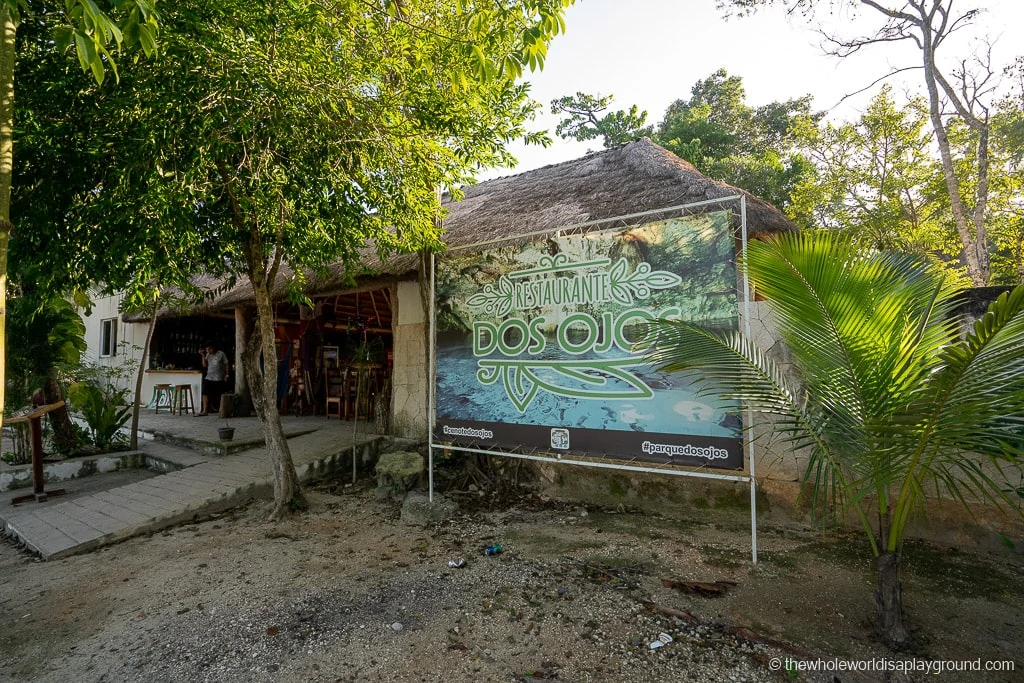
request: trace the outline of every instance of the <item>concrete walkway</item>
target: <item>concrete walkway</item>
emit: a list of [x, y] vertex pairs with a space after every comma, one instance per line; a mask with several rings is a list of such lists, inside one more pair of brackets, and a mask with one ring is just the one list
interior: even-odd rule
[[[105, 545], [235, 507], [254, 497], [272, 497], [273, 485], [270, 456], [260, 437], [257, 418], [231, 419], [237, 435], [259, 445], [253, 449], [226, 455], [208, 455], [216, 450], [216, 431], [225, 421], [208, 418], [144, 415], [139, 426], [150, 439], [155, 432], [172, 443], [140, 439], [140, 447], [151, 467], [173, 471], [130, 484], [68, 500], [56, 496], [43, 501], [0, 507], [0, 524], [3, 530], [46, 560], [86, 552]], [[309, 417], [284, 419], [286, 434], [299, 434], [288, 440], [301, 482], [334, 472], [351, 472], [354, 445], [360, 470], [372, 463], [387, 438], [365, 433], [367, 425], [361, 423], [355, 443], [352, 422]], [[180, 447], [180, 442], [196, 446], [197, 450]], [[70, 486], [70, 482], [49, 487]]]

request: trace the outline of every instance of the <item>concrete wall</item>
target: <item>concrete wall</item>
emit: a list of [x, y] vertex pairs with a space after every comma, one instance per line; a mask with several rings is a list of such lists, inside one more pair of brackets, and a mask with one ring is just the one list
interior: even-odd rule
[[391, 431], [393, 435], [406, 438], [427, 440], [428, 432], [428, 383], [429, 375], [427, 367], [427, 316], [420, 291], [419, 283], [415, 280], [398, 282], [394, 298], [393, 324], [394, 362], [392, 385], [392, 400]]
[[[145, 454], [140, 451], [131, 451], [122, 453], [75, 458], [63, 461], [44, 464], [44, 482], [48, 484], [63, 482], [95, 474], [109, 473], [124, 469], [150, 467]], [[0, 468], [0, 491], [5, 491], [33, 487], [32, 464]]]
[[[799, 492], [799, 483], [805, 470], [808, 460], [805, 454], [794, 453], [787, 444], [779, 444], [773, 437], [774, 430], [771, 421], [763, 416], [755, 416], [752, 428], [748, 433], [748, 438], [752, 435], [754, 439], [755, 471], [759, 487], [770, 495], [775, 495], [791, 505], [795, 502]], [[763, 301], [751, 301], [750, 336], [757, 346], [761, 349], [786, 372], [792, 365], [787, 348], [780, 341], [774, 317], [767, 303]], [[745, 331], [743, 318], [740, 319], [741, 330]], [[796, 384], [796, 377], [790, 373], [790, 377]]]

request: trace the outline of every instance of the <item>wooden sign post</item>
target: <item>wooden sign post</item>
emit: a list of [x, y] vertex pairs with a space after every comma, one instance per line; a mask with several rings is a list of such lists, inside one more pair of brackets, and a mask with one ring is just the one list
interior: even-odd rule
[[49, 495], [60, 495], [65, 493], [65, 489], [57, 489], [48, 492], [44, 490], [44, 481], [41, 416], [64, 406], [65, 402], [63, 400], [56, 403], [42, 406], [27, 415], [10, 418], [5, 420], [5, 424], [15, 424], [27, 421], [30, 425], [31, 433], [33, 493], [12, 498], [12, 506], [33, 499], [38, 502], [45, 501]]

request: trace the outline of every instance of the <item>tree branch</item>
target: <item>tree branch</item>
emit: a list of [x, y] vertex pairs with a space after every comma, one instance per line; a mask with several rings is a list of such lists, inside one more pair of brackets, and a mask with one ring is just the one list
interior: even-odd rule
[[[904, 12], [891, 9], [883, 6], [874, 0], [859, 0], [862, 5], [866, 5], [891, 18], [912, 23], [918, 23], [919, 19], [912, 15]], [[916, 7], [915, 3], [909, 3]]]
[[860, 94], [870, 89], [879, 83], [884, 81], [896, 74], [912, 70], [922, 69], [922, 66], [914, 66], [910, 67], [905, 67], [894, 70], [883, 76], [878, 78], [860, 90], [849, 93], [845, 95], [833, 105], [825, 110], [830, 111], [834, 109], [850, 98]]

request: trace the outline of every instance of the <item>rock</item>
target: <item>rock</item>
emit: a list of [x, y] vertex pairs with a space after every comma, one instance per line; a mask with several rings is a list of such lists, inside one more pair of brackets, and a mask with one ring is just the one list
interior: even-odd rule
[[392, 498], [399, 501], [404, 499], [408, 491], [417, 486], [424, 469], [423, 457], [418, 453], [407, 451], [397, 451], [381, 455], [376, 465], [378, 484], [375, 494], [378, 499]]
[[424, 525], [448, 520], [457, 513], [457, 507], [452, 500], [435, 493], [433, 503], [430, 502], [426, 493], [418, 491], [411, 491], [406, 495], [401, 512], [401, 519], [403, 523], [410, 525]]

